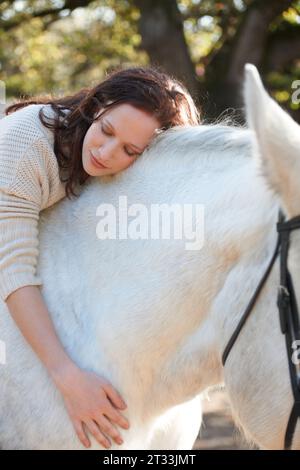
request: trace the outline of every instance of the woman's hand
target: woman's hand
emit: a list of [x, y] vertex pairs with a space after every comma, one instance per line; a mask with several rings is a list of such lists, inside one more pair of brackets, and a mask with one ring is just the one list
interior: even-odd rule
[[82, 370], [72, 361], [64, 349], [56, 332], [50, 315], [39, 288], [31, 285], [19, 288], [8, 296], [7, 305], [12, 316], [24, 337], [47, 369], [64, 399], [66, 407], [80, 441], [87, 447], [91, 446], [84, 425], [94, 435], [98, 442], [108, 449], [110, 442], [106, 435], [111, 436], [118, 444], [119, 433], [115, 426], [116, 424], [128, 430], [129, 424], [117, 409], [126, 409], [126, 404], [106, 379], [92, 372]]
[[83, 370], [75, 366], [69, 367], [53, 375], [54, 381], [61, 393], [64, 399], [66, 408], [70, 417], [77, 435], [84, 446], [89, 447], [90, 443], [84, 425], [88, 429], [100, 444], [107, 448], [110, 448], [111, 443], [107, 436], [109, 436], [114, 439], [116, 443], [121, 445], [123, 441], [120, 434], [115, 425], [118, 425], [125, 429], [129, 429], [129, 424], [127, 420], [117, 409], [125, 409], [127, 406], [119, 394], [107, 380], [93, 372]]

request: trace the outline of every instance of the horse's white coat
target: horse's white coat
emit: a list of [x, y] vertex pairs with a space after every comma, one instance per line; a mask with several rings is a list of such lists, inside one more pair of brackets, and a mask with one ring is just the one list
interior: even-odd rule
[[[40, 226], [40, 255], [38, 270], [44, 281], [43, 294], [62, 342], [70, 355], [79, 365], [103, 375], [117, 388], [128, 404], [126, 414], [131, 425], [129, 431], [121, 430], [124, 446], [112, 445], [112, 449], [191, 449], [196, 438], [201, 419], [201, 394], [205, 388], [225, 380], [236, 419], [249, 438], [265, 448], [282, 448], [286, 425], [292, 404], [292, 398], [284, 340], [280, 332], [276, 302], [276, 294], [279, 276], [277, 262], [264, 291], [228, 359], [224, 376], [221, 364], [222, 352], [255, 288], [273, 251], [276, 240], [275, 227], [279, 203], [290, 217], [300, 212], [300, 140], [299, 127], [266, 95], [255, 68], [247, 66], [246, 94], [248, 121], [252, 130], [233, 128], [220, 125], [172, 129], [157, 138], [149, 150], [126, 171], [115, 176], [90, 180], [76, 201], [64, 200], [42, 214]], [[82, 447], [74, 431], [59, 394], [41, 363], [25, 342], [12, 320], [5, 304], [0, 304], [0, 334], [7, 347], [7, 364], [0, 366], [0, 447], [8, 449], [78, 449]], [[151, 203], [196, 203], [205, 205], [205, 244], [201, 251], [184, 250], [185, 240], [99, 240], [96, 236], [96, 207], [103, 202], [117, 205], [120, 194], [128, 196], [128, 204], [141, 203], [150, 208]], [[293, 234], [289, 264], [299, 300], [300, 288], [300, 235]], [[300, 448], [299, 428], [294, 447]], [[94, 449], [101, 448], [91, 436]]]

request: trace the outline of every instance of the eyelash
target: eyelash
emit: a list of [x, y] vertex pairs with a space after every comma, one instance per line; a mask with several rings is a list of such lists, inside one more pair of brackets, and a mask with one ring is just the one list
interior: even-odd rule
[[[105, 135], [109, 136], [113, 135], [107, 131], [102, 124], [101, 129], [102, 131]], [[129, 152], [125, 149], [126, 154], [131, 157], [137, 156], [140, 154], [136, 153], [131, 153]]]

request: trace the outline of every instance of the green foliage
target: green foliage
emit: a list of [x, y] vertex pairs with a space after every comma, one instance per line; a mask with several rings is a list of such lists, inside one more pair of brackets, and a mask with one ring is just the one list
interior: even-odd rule
[[[148, 55], [140, 48], [141, 40], [138, 30], [138, 22], [140, 14], [133, 0], [103, 0], [76, 2], [88, 5], [71, 10], [64, 8], [65, 0], [10, 0], [0, 2], [0, 79], [5, 81], [8, 98], [12, 96], [44, 94], [52, 93], [57, 95], [71, 93], [81, 88], [95, 84], [103, 78], [107, 70], [121, 65], [126, 66], [149, 63]], [[248, 8], [253, 4], [254, 0], [176, 0], [182, 16], [186, 41], [195, 69], [200, 81], [205, 82], [206, 78], [205, 71], [221, 48], [225, 48], [234, 38]], [[292, 89], [291, 85], [294, 80], [300, 79], [300, 60], [296, 60], [283, 70], [267, 74], [265, 78], [276, 99], [294, 109], [298, 106], [291, 102]], [[270, 25], [270, 35], [280, 33], [287, 34], [287, 28], [300, 27], [300, 0], [296, 0], [293, 5]], [[39, 16], [47, 8], [48, 14]]]
[[[70, 14], [65, 10], [48, 27], [49, 17], [32, 18], [30, 14], [33, 7], [29, 4], [40, 4], [40, 10], [50, 6], [54, 8], [60, 2], [23, 2], [23, 17], [26, 11], [27, 20], [22, 20], [19, 26], [5, 32], [0, 29], [0, 79], [6, 82], [7, 96], [43, 94], [51, 93], [56, 94], [72, 93], [82, 87], [90, 86], [101, 80], [108, 69], [121, 65], [148, 64], [148, 56], [139, 47], [141, 39], [137, 29], [137, 23], [139, 12], [126, 2], [120, 2], [113, 0], [95, 1], [85, 8], [78, 8]], [[20, 14], [15, 10], [15, 17], [12, 11], [7, 9], [1, 12], [5, 19], [19, 18]], [[14, 8], [21, 2], [11, 2]]]

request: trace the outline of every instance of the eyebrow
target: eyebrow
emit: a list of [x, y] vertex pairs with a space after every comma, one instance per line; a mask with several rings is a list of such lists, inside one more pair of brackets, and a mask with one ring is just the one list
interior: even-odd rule
[[[113, 126], [107, 119], [106, 117], [105, 120], [105, 124], [109, 126], [114, 132], [115, 130]], [[127, 142], [127, 146], [128, 145], [135, 148], [136, 149], [140, 152], [142, 153], [144, 151], [138, 147], [137, 146], [133, 144], [128, 144]]]

